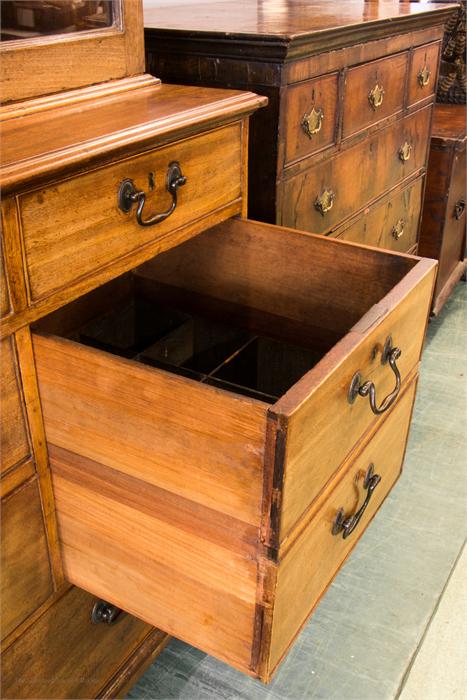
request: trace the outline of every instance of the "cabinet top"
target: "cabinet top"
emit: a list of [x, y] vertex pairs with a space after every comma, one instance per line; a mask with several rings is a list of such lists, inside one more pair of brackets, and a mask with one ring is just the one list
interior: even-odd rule
[[415, 3], [402, 0], [349, 0], [340, 3], [333, 0], [225, 0], [215, 2], [197, 2], [192, 4], [182, 0], [176, 0], [165, 6], [159, 6], [155, 0], [144, 0], [144, 24], [147, 38], [156, 36], [187, 41], [209, 40], [209, 50], [213, 53], [236, 53], [245, 55], [245, 47], [249, 45], [251, 54], [273, 58], [285, 57], [292, 58], [312, 52], [328, 50], [350, 44], [444, 23], [458, 5], [423, 2]]
[[434, 111], [432, 129], [432, 140], [438, 143], [449, 141], [456, 141], [460, 144], [466, 140], [466, 131], [467, 133], [466, 122], [467, 110], [466, 105], [458, 104], [436, 104]]

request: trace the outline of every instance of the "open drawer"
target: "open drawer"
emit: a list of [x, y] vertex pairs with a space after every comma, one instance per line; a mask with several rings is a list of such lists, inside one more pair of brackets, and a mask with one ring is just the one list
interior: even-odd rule
[[[284, 553], [312, 527], [311, 514], [354, 463], [363, 448], [383, 430], [390, 445], [392, 430], [400, 447], [381, 457], [392, 460], [379, 503], [400, 471], [437, 263], [237, 218], [213, 228], [47, 317], [34, 332], [34, 350], [53, 480], [64, 565], [68, 580], [248, 673], [267, 680], [314, 604], [305, 595], [286, 634], [273, 635], [276, 587]], [[322, 580], [321, 589], [327, 586], [337, 569], [330, 565]], [[325, 546], [315, 556], [327, 558]]]

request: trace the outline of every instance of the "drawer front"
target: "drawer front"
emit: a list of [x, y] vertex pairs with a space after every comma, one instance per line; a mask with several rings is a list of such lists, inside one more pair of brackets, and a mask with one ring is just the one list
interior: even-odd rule
[[338, 225], [342, 221], [413, 173], [425, 166], [431, 113], [430, 106], [393, 124], [377, 134], [344, 151], [332, 159], [286, 181], [282, 190], [282, 224], [322, 234]]
[[291, 86], [287, 90], [284, 118], [285, 126], [285, 161], [286, 165], [334, 143], [336, 134], [336, 128], [338, 96], [338, 73], [325, 76]]
[[2, 697], [7, 698], [97, 698], [106, 684], [149, 633], [151, 629], [148, 625], [126, 614], [120, 616], [113, 625], [91, 623], [91, 614], [96, 598], [77, 588], [72, 588], [50, 608], [13, 644], [4, 652], [2, 662]]
[[412, 287], [407, 287], [405, 296], [397, 302], [388, 295], [370, 314], [355, 325], [348, 337], [339, 343], [313, 370], [313, 379], [305, 377], [296, 385], [297, 395], [305, 397], [296, 409], [288, 409], [286, 402], [277, 404], [276, 410], [288, 414], [285, 450], [282, 504], [281, 540], [288, 534], [357, 443], [382, 417], [374, 414], [370, 406], [369, 397], [357, 396], [353, 402], [349, 403], [349, 391], [353, 377], [359, 371], [362, 382], [373, 381], [376, 391], [376, 405], [381, 406], [384, 398], [392, 393], [396, 385], [395, 374], [388, 363], [382, 365], [382, 351], [387, 338], [391, 336], [393, 345], [400, 348], [401, 355], [396, 364], [400, 372], [402, 388], [419, 362], [427, 321], [436, 268], [430, 268], [429, 272]]
[[[119, 163], [20, 197], [20, 208], [30, 299], [34, 302], [119, 259], [225, 206], [241, 197], [241, 126], [236, 124]], [[144, 190], [148, 195], [143, 211], [143, 219], [167, 210], [173, 200], [166, 189], [168, 166], [173, 161], [179, 162], [187, 183], [178, 189], [178, 203], [172, 215], [154, 226], [142, 226], [137, 224], [135, 206], [127, 214], [118, 208], [118, 191], [123, 180], [131, 179], [139, 190]]]
[[358, 219], [342, 232], [336, 230], [335, 235], [341, 239], [362, 244], [384, 248], [399, 252], [410, 252], [417, 243], [419, 220], [422, 203], [423, 179], [419, 179], [416, 183], [391, 197], [386, 203], [374, 205], [365, 210]]
[[0, 359], [1, 371], [1, 412], [2, 416], [0, 432], [1, 438], [0, 446], [1, 462], [1, 474], [30, 455], [26, 424], [21, 393], [21, 387], [15, 352], [13, 336], [1, 341]]
[[1, 566], [2, 638], [8, 635], [43, 603], [53, 591], [53, 586], [49, 563], [48, 550], [37, 481], [33, 480], [2, 500], [1, 528]]
[[[404, 456], [416, 385], [415, 381], [410, 385], [398, 404], [355, 458], [346, 466], [326, 491], [306, 527], [285, 554], [279, 563], [273, 619], [270, 658], [271, 672], [279, 661], [360, 537], [399, 476]], [[341, 508], [347, 517], [353, 515], [361, 508], [368, 493], [362, 484], [370, 464], [374, 464], [374, 472], [381, 477], [355, 530], [344, 539], [342, 530], [333, 536], [333, 525]]]
[[406, 52], [350, 69], [346, 73], [343, 119], [343, 134], [344, 138], [387, 117], [401, 112], [403, 108], [405, 82], [408, 58], [408, 54]]
[[466, 149], [455, 152], [453, 161], [444, 229], [439, 260], [439, 268], [436, 294], [440, 291], [446, 283], [455, 267], [465, 256], [466, 208], [467, 193], [466, 188]]
[[411, 106], [433, 95], [435, 91], [437, 78], [439, 60], [440, 44], [441, 43], [438, 42], [422, 46], [414, 50], [412, 57], [409, 74], [408, 89], [408, 105]]

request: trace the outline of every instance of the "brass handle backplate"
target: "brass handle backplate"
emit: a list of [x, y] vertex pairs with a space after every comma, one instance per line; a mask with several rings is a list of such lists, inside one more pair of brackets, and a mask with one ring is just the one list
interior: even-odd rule
[[396, 240], [398, 240], [403, 236], [404, 232], [405, 222], [402, 218], [398, 220], [396, 224], [392, 227], [391, 232], [392, 237]]
[[374, 414], [379, 415], [387, 411], [395, 402], [400, 391], [401, 385], [401, 377], [400, 372], [396, 364], [402, 353], [399, 347], [393, 347], [391, 335], [385, 341], [382, 353], [381, 362], [384, 366], [388, 362], [396, 378], [396, 383], [392, 392], [385, 397], [378, 407], [376, 400], [376, 389], [374, 383], [370, 381], [362, 382], [362, 377], [360, 371], [356, 372], [352, 378], [347, 395], [349, 404], [353, 404], [358, 396], [364, 397], [369, 396], [370, 408]]
[[315, 199], [314, 206], [320, 213], [323, 216], [332, 208], [335, 200], [335, 194], [331, 189], [326, 189]]
[[308, 137], [310, 139], [321, 130], [324, 117], [323, 110], [320, 108], [316, 109], [313, 107], [311, 111], [308, 112], [303, 116], [301, 124], [303, 130]]
[[332, 534], [337, 535], [342, 531], [343, 539], [346, 539], [355, 529], [359, 523], [371, 499], [373, 492], [381, 481], [381, 476], [374, 473], [374, 464], [371, 463], [365, 475], [364, 482], [364, 488], [367, 492], [365, 499], [359, 510], [352, 515], [346, 516], [344, 509], [340, 508], [337, 513], [332, 526]]
[[424, 66], [419, 72], [417, 76], [418, 82], [420, 87], [422, 88], [427, 86], [430, 80], [431, 72], [426, 64]]
[[374, 88], [368, 93], [368, 98], [371, 108], [375, 111], [382, 105], [384, 97], [384, 91], [383, 87], [378, 84], [376, 84]]
[[[162, 213], [156, 214], [146, 219], [143, 219], [143, 211], [146, 200], [146, 194], [143, 190], [138, 190], [132, 180], [128, 179], [123, 180], [120, 184], [118, 194], [118, 205], [121, 210], [126, 213], [130, 212], [135, 202], [137, 204], [136, 217], [137, 221], [140, 226], [151, 226], [160, 223], [166, 219], [175, 211], [177, 204], [177, 192], [178, 188], [186, 183], [186, 178], [181, 171], [180, 164], [174, 161], [169, 164], [166, 179], [166, 188], [172, 198], [172, 202], [168, 209]], [[150, 175], [150, 182], [152, 179], [152, 175]]]
[[412, 145], [405, 141], [405, 142], [400, 148], [398, 152], [399, 159], [403, 162], [405, 162], [409, 160], [411, 156], [412, 150]]

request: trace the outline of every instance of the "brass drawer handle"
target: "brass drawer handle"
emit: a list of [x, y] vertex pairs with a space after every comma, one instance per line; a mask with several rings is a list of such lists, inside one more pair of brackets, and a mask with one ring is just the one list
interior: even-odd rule
[[118, 206], [123, 212], [127, 213], [131, 210], [134, 203], [137, 203], [136, 217], [137, 221], [140, 226], [151, 226], [160, 223], [166, 219], [175, 211], [177, 204], [177, 192], [178, 188], [186, 183], [186, 177], [182, 174], [179, 162], [171, 162], [168, 167], [166, 182], [166, 186], [167, 190], [172, 197], [172, 202], [169, 208], [164, 212], [154, 215], [147, 219], [143, 219], [143, 211], [146, 199], [146, 193], [141, 190], [137, 190], [132, 180], [128, 179], [123, 180], [120, 185], [118, 195]]
[[424, 66], [419, 72], [417, 76], [418, 82], [420, 87], [423, 88], [427, 86], [430, 80], [431, 74], [431, 72], [426, 64]]
[[91, 620], [93, 624], [104, 623], [110, 625], [115, 624], [123, 611], [121, 609], [103, 600], [98, 600], [93, 607], [91, 614]]
[[365, 499], [360, 509], [352, 515], [346, 516], [343, 508], [339, 508], [332, 527], [332, 535], [338, 535], [342, 530], [342, 536], [344, 540], [353, 532], [359, 523], [371, 499], [373, 493], [381, 480], [381, 476], [374, 473], [374, 464], [370, 464], [365, 476], [364, 483], [364, 487], [367, 492]]
[[392, 392], [385, 397], [381, 404], [377, 407], [376, 396], [376, 391], [374, 383], [370, 381], [362, 382], [361, 372], [356, 372], [351, 381], [348, 392], [348, 402], [352, 405], [358, 396], [364, 397], [369, 396], [369, 400], [371, 409], [374, 414], [379, 415], [388, 410], [395, 402], [400, 391], [401, 385], [401, 377], [400, 372], [397, 366], [397, 361], [400, 357], [402, 353], [399, 347], [393, 347], [390, 335], [386, 340], [382, 353], [381, 364], [389, 364], [396, 378], [396, 383]]
[[310, 140], [311, 138], [321, 130], [324, 117], [323, 109], [319, 108], [317, 109], [313, 108], [311, 111], [305, 114], [302, 119], [301, 125], [303, 130]]
[[405, 141], [405, 142], [400, 148], [398, 152], [399, 159], [403, 162], [405, 162], [409, 160], [411, 156], [412, 149], [412, 145]]
[[375, 112], [382, 105], [384, 97], [384, 91], [383, 87], [378, 84], [376, 84], [374, 88], [368, 93], [368, 99], [371, 107]]
[[392, 237], [396, 240], [398, 240], [404, 235], [405, 222], [402, 218], [398, 220], [396, 224], [392, 227], [391, 232]]
[[465, 211], [466, 206], [466, 202], [464, 198], [461, 198], [455, 203], [454, 208], [454, 215], [456, 220], [460, 220]]
[[314, 206], [320, 213], [323, 216], [330, 210], [332, 209], [334, 202], [335, 198], [335, 194], [331, 189], [326, 189], [315, 199]]

